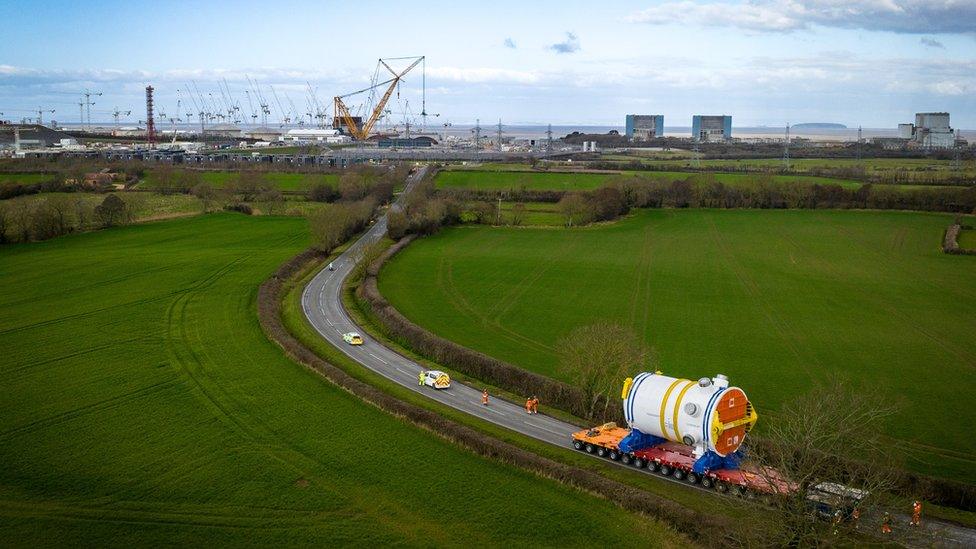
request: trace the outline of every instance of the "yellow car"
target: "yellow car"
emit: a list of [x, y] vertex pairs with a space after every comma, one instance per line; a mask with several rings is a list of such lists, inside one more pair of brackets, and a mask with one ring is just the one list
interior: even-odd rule
[[347, 343], [351, 345], [363, 345], [363, 338], [359, 333], [355, 332], [351, 332], [343, 334], [343, 340]]

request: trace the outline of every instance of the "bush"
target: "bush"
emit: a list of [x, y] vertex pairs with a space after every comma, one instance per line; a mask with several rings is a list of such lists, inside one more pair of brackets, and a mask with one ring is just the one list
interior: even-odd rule
[[339, 199], [341, 195], [337, 189], [326, 183], [318, 183], [311, 187], [308, 191], [306, 196], [309, 201], [329, 203], [334, 202]]
[[104, 199], [100, 205], [96, 207], [94, 213], [96, 218], [103, 227], [111, 227], [129, 222], [132, 218], [132, 212], [125, 203], [118, 195], [110, 194]]
[[366, 227], [376, 207], [376, 201], [371, 197], [356, 202], [331, 204], [312, 213], [309, 219], [315, 249], [324, 253], [330, 253], [333, 249], [353, 235]]
[[253, 215], [253, 209], [251, 205], [247, 203], [238, 202], [228, 204], [223, 208], [227, 211], [233, 211], [245, 214], [246, 215]]

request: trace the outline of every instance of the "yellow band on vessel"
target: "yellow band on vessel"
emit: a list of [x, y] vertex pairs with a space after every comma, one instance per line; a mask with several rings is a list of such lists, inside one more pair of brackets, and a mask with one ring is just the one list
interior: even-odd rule
[[668, 438], [668, 435], [666, 427], [666, 406], [670, 396], [675, 387], [682, 382], [689, 381], [684, 379], [676, 379], [669, 387], [662, 398], [659, 415], [661, 432], [663, 437]]

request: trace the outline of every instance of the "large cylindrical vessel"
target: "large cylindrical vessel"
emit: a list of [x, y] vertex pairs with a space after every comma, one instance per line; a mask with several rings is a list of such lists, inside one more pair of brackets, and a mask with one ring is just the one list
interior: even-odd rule
[[711, 379], [706, 377], [695, 381], [662, 375], [660, 372], [650, 373], [645, 372], [626, 380], [622, 394], [625, 418], [631, 428], [646, 434], [694, 447], [696, 458], [710, 451], [722, 457], [730, 455], [738, 449], [757, 419], [757, 415], [745, 394], [740, 388], [729, 386], [728, 378], [720, 373]]

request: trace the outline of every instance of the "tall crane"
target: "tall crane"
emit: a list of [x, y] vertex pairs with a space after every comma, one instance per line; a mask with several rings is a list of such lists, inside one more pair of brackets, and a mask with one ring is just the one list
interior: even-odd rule
[[[343, 95], [334, 97], [334, 123], [338, 125], [340, 121], [346, 125], [350, 134], [358, 140], [366, 140], [376, 123], [383, 114], [386, 104], [404, 76], [418, 65], [425, 62], [425, 56], [418, 57], [384, 58], [379, 59], [371, 86]], [[388, 85], [380, 100], [376, 102], [368, 119], [358, 126], [343, 99], [365, 92], [370, 92], [370, 99], [374, 97], [376, 90]], [[406, 68], [398, 72], [391, 68], [388, 62], [403, 60], [413, 60]], [[384, 81], [378, 82], [381, 68], [389, 72], [392, 76]], [[426, 116], [425, 105], [422, 113]]]
[[37, 120], [37, 124], [39, 125], [43, 125], [43, 112], [47, 112], [51, 114], [55, 113], [55, 109], [51, 109], [47, 110], [42, 108], [44, 107], [39, 107], [36, 111], [38, 115]]

